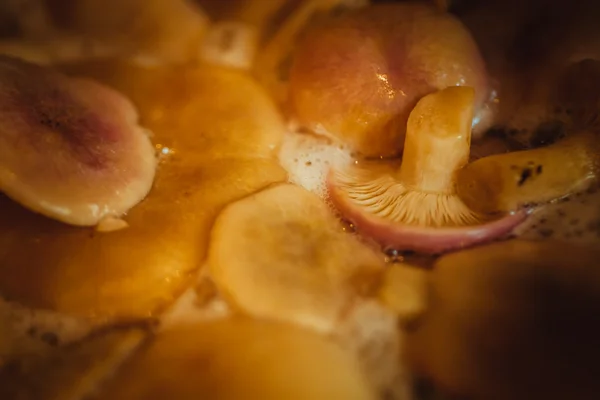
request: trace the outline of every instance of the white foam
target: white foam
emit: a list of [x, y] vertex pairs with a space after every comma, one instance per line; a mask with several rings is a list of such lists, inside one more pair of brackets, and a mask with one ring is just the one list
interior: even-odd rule
[[279, 153], [279, 158], [281, 165], [285, 168], [289, 175], [290, 182], [297, 184], [325, 199], [327, 198], [326, 178], [328, 173], [331, 168], [341, 168], [352, 163], [353, 159], [349, 150], [338, 144], [333, 143], [326, 138], [322, 137], [290, 130], [285, 137]]

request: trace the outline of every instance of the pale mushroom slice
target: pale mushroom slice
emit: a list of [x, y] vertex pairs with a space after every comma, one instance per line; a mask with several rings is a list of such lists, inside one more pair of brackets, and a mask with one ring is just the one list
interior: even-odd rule
[[598, 268], [599, 252], [597, 247], [576, 245], [560, 241], [534, 241], [513, 240], [488, 245], [443, 256], [435, 265], [429, 281], [427, 308], [414, 329], [408, 332], [407, 348], [413, 369], [429, 378], [446, 391], [464, 398], [508, 400], [551, 399], [581, 399], [594, 398], [600, 389], [597, 378], [600, 353], [597, 343], [600, 332], [600, 272]]
[[111, 88], [89, 80], [69, 78], [57, 72], [13, 58], [0, 57], [0, 169], [0, 190], [29, 209], [65, 223], [84, 226], [96, 224], [105, 217], [121, 216], [143, 199], [150, 191], [155, 174], [156, 161], [154, 148], [146, 132], [138, 124], [137, 112], [129, 100]]
[[371, 168], [365, 164], [331, 171], [328, 181], [330, 198], [344, 216], [354, 223], [361, 233], [376, 240], [384, 247], [399, 250], [411, 250], [426, 253], [438, 253], [470, 246], [504, 236], [525, 219], [526, 213], [522, 211], [503, 214], [485, 214], [472, 209], [461, 199], [456, 189], [456, 176], [467, 163], [469, 158], [475, 92], [472, 88], [454, 86], [423, 97], [409, 116], [401, 167], [395, 170], [392, 165], [382, 172], [380, 168]]
[[116, 88], [133, 100], [145, 125], [151, 128], [155, 145], [161, 158], [153, 190], [143, 202], [131, 210], [124, 219], [129, 227], [106, 233], [67, 226], [31, 213], [0, 195], [0, 294], [29, 307], [48, 309], [74, 315], [107, 318], [146, 317], [162, 311], [193, 279], [193, 273], [204, 263], [210, 230], [216, 216], [225, 205], [275, 183], [286, 181], [286, 174], [276, 161], [276, 149], [285, 129], [282, 119], [273, 103], [259, 86], [245, 74], [205, 67], [147, 68], [120, 62], [105, 61], [70, 67], [72, 72], [92, 78]]
[[323, 332], [331, 332], [358, 294], [376, 279], [383, 266], [383, 259], [372, 250], [345, 233], [341, 225], [331, 213], [328, 207], [315, 195], [298, 186], [290, 185], [281, 185], [253, 195], [226, 208], [218, 218], [213, 229], [209, 250], [208, 264], [211, 276], [226, 298], [238, 309], [255, 317], [292, 322]]
[[208, 398], [218, 400], [236, 400], [250, 397], [258, 399], [321, 400], [331, 399], [372, 400], [377, 398], [367, 381], [356, 359], [333, 342], [312, 332], [289, 325], [242, 319], [232, 319], [196, 324], [164, 332], [156, 337], [145, 350], [137, 354], [101, 394], [100, 398], [117, 400], [126, 399], [162, 399], [166, 397], [181, 399]]

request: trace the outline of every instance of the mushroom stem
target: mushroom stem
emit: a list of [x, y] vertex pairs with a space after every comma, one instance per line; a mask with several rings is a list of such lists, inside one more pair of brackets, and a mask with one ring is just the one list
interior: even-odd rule
[[588, 131], [576, 133], [547, 147], [485, 157], [470, 164], [461, 170], [457, 176], [457, 192], [468, 206], [480, 212], [487, 213], [513, 211], [527, 204], [547, 202], [585, 189], [597, 180], [600, 167], [599, 145], [597, 135]]
[[423, 97], [418, 103], [410, 115], [408, 122], [402, 163], [399, 173], [399, 180], [409, 189], [427, 193], [446, 194], [455, 194], [456, 173], [468, 163], [471, 137], [471, 128], [474, 110], [474, 88], [455, 86]]
[[386, 172], [369, 168], [349, 168], [344, 171], [331, 172], [328, 185], [331, 200], [347, 219], [353, 222], [359, 231], [376, 240], [385, 247], [431, 253], [437, 253], [470, 246], [501, 237], [508, 233], [527, 216], [524, 212], [507, 215], [493, 216], [479, 213], [469, 208], [459, 196], [456, 181], [458, 173], [468, 162], [474, 103], [474, 89], [467, 87], [451, 87], [427, 96], [419, 101], [409, 117], [403, 158], [401, 168]]

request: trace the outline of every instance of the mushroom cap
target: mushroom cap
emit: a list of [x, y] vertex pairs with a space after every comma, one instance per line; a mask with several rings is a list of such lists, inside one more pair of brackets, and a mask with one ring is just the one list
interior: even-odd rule
[[42, 308], [80, 316], [106, 318], [129, 318], [146, 317], [162, 311], [182, 290], [205, 259], [211, 229], [215, 218], [225, 205], [286, 179], [285, 171], [276, 163], [277, 147], [285, 131], [284, 121], [273, 103], [261, 87], [245, 74], [206, 66], [192, 66], [148, 68], [127, 62], [110, 59], [68, 66], [72, 75], [90, 77], [113, 87], [130, 97], [136, 106], [145, 125], [152, 130], [155, 146], [160, 149], [161, 158], [152, 192], [123, 218], [129, 226], [118, 231], [103, 233], [66, 225], [35, 214], [0, 195], [0, 293], [28, 307]]
[[346, 234], [338, 220], [332, 215], [328, 207], [314, 194], [298, 186], [285, 184], [265, 190], [228, 206], [216, 220], [212, 233], [207, 264], [212, 278], [225, 297], [242, 312], [258, 317], [297, 323], [321, 332], [331, 332], [342, 318], [344, 312], [356, 298], [361, 286], [367, 286], [369, 281], [376, 280], [383, 267], [383, 258], [373, 250], [360, 244], [355, 238]]
[[150, 190], [154, 179], [156, 164], [154, 148], [145, 130], [140, 127], [136, 110], [129, 100], [114, 90], [91, 80], [69, 78], [57, 72], [13, 58], [0, 56], [0, 176], [0, 190], [27, 208], [63, 222], [75, 225], [95, 225], [105, 217], [122, 215], [144, 198]]
[[450, 14], [441, 12], [427, 2], [401, 2], [389, 4], [377, 4], [335, 16], [307, 30], [297, 47], [290, 75], [290, 97], [296, 117], [303, 126], [341, 142], [362, 155], [373, 157], [397, 155], [402, 150], [406, 124], [411, 110], [422, 96], [452, 86], [471, 86], [476, 88], [476, 117], [472, 120], [478, 128], [489, 125], [491, 114], [486, 104], [491, 92], [486, 69], [475, 42], [461, 22]]

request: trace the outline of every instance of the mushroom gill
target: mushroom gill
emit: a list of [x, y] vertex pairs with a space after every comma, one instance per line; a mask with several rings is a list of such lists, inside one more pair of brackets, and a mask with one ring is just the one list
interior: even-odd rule
[[351, 220], [362, 233], [376, 240], [386, 247], [401, 250], [412, 250], [427, 253], [437, 253], [468, 246], [496, 238], [508, 233], [527, 216], [524, 211], [505, 215], [482, 214], [467, 206], [458, 195], [456, 188], [456, 176], [459, 170], [467, 164], [469, 157], [475, 93], [471, 87], [449, 87], [422, 98], [411, 113], [408, 122], [402, 162], [399, 169], [390, 169], [382, 173], [380, 169], [359, 166], [329, 173], [329, 186], [331, 199], [345, 217]]

